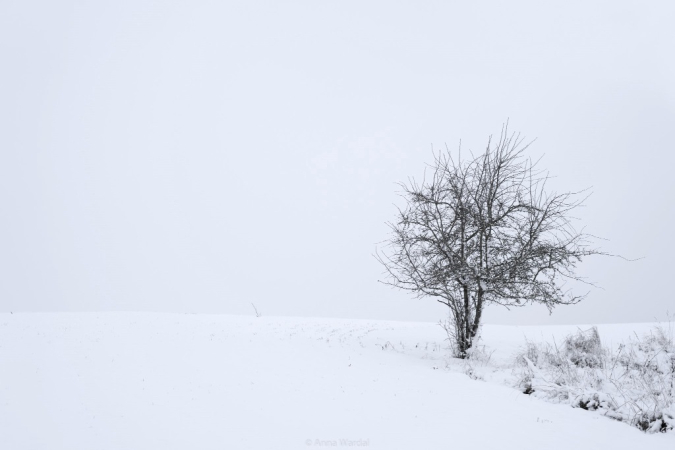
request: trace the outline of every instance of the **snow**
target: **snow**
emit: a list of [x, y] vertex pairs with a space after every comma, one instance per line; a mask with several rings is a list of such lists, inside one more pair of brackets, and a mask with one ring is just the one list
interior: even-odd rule
[[[444, 448], [557, 449], [640, 448], [675, 449], [675, 434], [647, 434], [593, 412], [541, 401], [495, 381], [477, 381], [456, 370], [456, 361], [449, 364], [444, 332], [437, 324], [382, 321], [140, 313], [0, 313], [0, 449], [295, 449], [344, 447], [382, 449]], [[573, 326], [519, 327], [485, 325], [482, 338], [496, 364], [507, 364], [527, 337], [531, 339], [560, 339], [577, 329]], [[650, 324], [599, 325], [605, 343], [649, 330]]]

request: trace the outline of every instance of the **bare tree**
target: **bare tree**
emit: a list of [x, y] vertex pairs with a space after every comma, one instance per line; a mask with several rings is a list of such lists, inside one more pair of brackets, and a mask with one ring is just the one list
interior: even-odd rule
[[497, 142], [490, 138], [484, 154], [469, 160], [454, 159], [449, 150], [434, 155], [431, 180], [400, 185], [407, 205], [398, 211], [397, 220], [389, 224], [392, 232], [384, 252], [375, 254], [386, 270], [384, 283], [415, 293], [417, 297], [432, 297], [449, 308], [451, 317], [450, 332], [457, 356], [464, 359], [479, 329], [482, 313], [488, 304], [497, 304], [509, 307], [537, 303], [543, 304], [551, 310], [558, 304], [575, 304], [586, 295], [575, 295], [565, 286], [567, 279], [585, 281], [574, 273], [577, 265], [583, 257], [602, 253], [591, 246], [593, 237], [574, 229], [570, 213], [584, 202], [583, 192], [550, 193], [545, 189], [549, 174], [538, 169], [537, 164], [524, 156], [524, 151], [528, 146], [518, 134], [509, 134], [505, 125]]

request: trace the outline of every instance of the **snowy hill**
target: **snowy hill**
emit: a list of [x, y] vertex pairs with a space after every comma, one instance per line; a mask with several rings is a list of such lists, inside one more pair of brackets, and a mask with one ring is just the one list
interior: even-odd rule
[[[348, 447], [383, 449], [447, 448], [554, 449], [675, 449], [675, 433], [647, 434], [593, 412], [543, 401], [495, 381], [476, 381], [449, 364], [444, 332], [437, 324], [375, 321], [138, 313], [0, 313], [0, 449], [292, 449]], [[483, 343], [490, 351], [495, 365], [508, 363], [527, 338], [563, 337], [577, 329], [572, 326], [540, 327], [484, 326]], [[598, 326], [604, 341], [610, 343], [649, 329], [649, 323]]]

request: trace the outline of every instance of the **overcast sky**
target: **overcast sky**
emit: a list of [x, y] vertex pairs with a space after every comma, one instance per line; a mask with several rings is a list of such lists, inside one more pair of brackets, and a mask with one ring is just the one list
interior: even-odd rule
[[372, 255], [378, 242], [388, 237], [385, 222], [395, 217], [396, 182], [420, 176], [434, 146], [480, 150], [508, 117], [512, 129], [538, 141], [527, 151], [555, 176], [553, 188], [571, 190], [592, 187], [593, 195], [578, 216], [588, 232], [607, 238], [604, 250], [643, 260], [633, 262], [597, 257], [584, 262], [579, 272], [604, 288], [592, 290], [583, 305], [559, 308], [552, 316], [537, 306], [510, 312], [495, 306], [486, 312], [486, 322], [527, 324], [649, 321], [675, 312], [672, 271], [675, 246], [673, 227], [675, 96], [675, 6], [672, 2], [576, 1], [554, 2], [407, 2], [99, 1], [91, 2], [2, 0], [0, 8], [0, 311], [85, 311], [128, 310], [253, 314], [252, 303], [265, 315], [319, 316], [438, 321], [447, 311], [432, 300], [420, 300], [377, 283], [382, 271]]

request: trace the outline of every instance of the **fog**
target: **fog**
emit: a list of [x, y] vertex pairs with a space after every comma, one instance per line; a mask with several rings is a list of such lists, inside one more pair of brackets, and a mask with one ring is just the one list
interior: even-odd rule
[[554, 176], [551, 187], [562, 191], [590, 188], [593, 193], [577, 216], [587, 232], [603, 237], [602, 249], [640, 261], [591, 257], [579, 267], [579, 274], [600, 285], [579, 305], [557, 308], [551, 316], [544, 308], [488, 309], [485, 320], [491, 323], [528, 324], [650, 321], [675, 312], [672, 288], [674, 163], [672, 136], [675, 119], [675, 32], [671, 22], [675, 8], [670, 2], [358, 2], [144, 1], [88, 2], [4, 1], [0, 5], [0, 311], [157, 311], [253, 314], [252, 302], [262, 315], [307, 316], [433, 321], [443, 318], [447, 311], [431, 299], [418, 300], [379, 283], [383, 272], [372, 253], [389, 232], [385, 222], [395, 219], [398, 182], [421, 176], [435, 149], [467, 149], [482, 153], [489, 135], [500, 132], [503, 122], [535, 143], [526, 151]]

